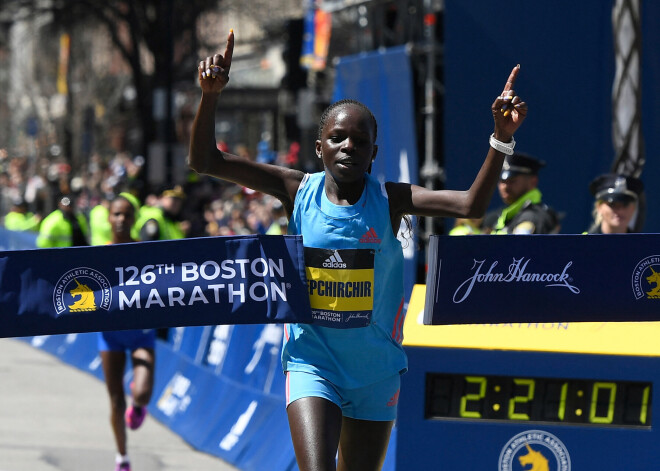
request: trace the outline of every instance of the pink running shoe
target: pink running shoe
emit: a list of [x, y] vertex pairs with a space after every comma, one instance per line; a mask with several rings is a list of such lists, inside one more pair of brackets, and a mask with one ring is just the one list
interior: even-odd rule
[[125, 415], [125, 420], [127, 425], [131, 430], [135, 430], [139, 428], [142, 424], [147, 414], [147, 410], [146, 407], [132, 405], [127, 408]]
[[131, 471], [131, 469], [130, 462], [123, 462], [125, 463], [120, 463], [116, 464], [116, 466], [115, 471]]

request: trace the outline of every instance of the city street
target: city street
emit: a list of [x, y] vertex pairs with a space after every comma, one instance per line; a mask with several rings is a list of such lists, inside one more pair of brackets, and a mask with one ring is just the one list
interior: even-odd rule
[[[114, 470], [115, 449], [109, 422], [109, 403], [104, 384], [94, 377], [61, 362], [51, 355], [15, 339], [0, 339], [0, 471], [65, 471]], [[150, 416], [138, 431], [128, 431], [128, 445], [133, 471], [233, 471], [238, 469], [215, 457], [194, 450], [177, 435]]]

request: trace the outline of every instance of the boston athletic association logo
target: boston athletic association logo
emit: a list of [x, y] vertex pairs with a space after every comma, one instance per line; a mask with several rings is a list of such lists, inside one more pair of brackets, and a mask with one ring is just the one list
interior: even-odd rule
[[100, 271], [85, 267], [80, 267], [68, 271], [57, 281], [53, 294], [53, 302], [57, 314], [96, 311], [100, 309], [105, 310], [109, 310], [112, 296], [111, 285], [107, 278]]
[[571, 471], [571, 465], [570, 456], [564, 444], [554, 435], [541, 430], [530, 430], [519, 433], [509, 440], [502, 450], [500, 455], [498, 469], [500, 471]]
[[632, 288], [636, 301], [643, 298], [650, 299], [660, 299], [660, 255], [654, 255], [646, 257], [635, 266], [632, 277]]

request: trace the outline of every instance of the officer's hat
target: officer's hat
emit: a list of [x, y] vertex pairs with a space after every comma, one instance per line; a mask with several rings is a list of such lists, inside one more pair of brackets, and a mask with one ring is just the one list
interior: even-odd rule
[[516, 175], [537, 175], [539, 170], [546, 165], [545, 161], [533, 157], [527, 154], [521, 153], [515, 153], [511, 155], [507, 155], [503, 164], [500, 180], [504, 181]]
[[596, 200], [610, 203], [613, 202], [636, 202], [643, 190], [643, 185], [642, 181], [634, 177], [629, 177], [618, 174], [605, 174], [598, 177], [591, 182], [589, 186], [589, 190]]
[[185, 199], [186, 196], [181, 186], [178, 185], [174, 187], [174, 188], [163, 191], [162, 195], [160, 196], [165, 197], [170, 197], [174, 198]]

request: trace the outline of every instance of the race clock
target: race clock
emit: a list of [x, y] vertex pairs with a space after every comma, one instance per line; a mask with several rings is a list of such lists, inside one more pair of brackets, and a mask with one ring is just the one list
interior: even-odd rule
[[413, 290], [404, 327], [404, 347], [409, 358], [409, 371], [403, 375], [397, 423], [396, 453], [397, 469], [422, 469], [524, 471], [539, 469], [554, 471], [582, 470], [617, 471], [624, 469], [652, 469], [660, 460], [660, 436], [653, 408], [660, 398], [660, 323], [541, 323], [511, 324], [423, 325], [425, 285], [417, 285]]
[[444, 419], [528, 422], [564, 425], [586, 425], [624, 427], [651, 427], [651, 383], [612, 380], [485, 375], [428, 373], [426, 377], [425, 419]]

